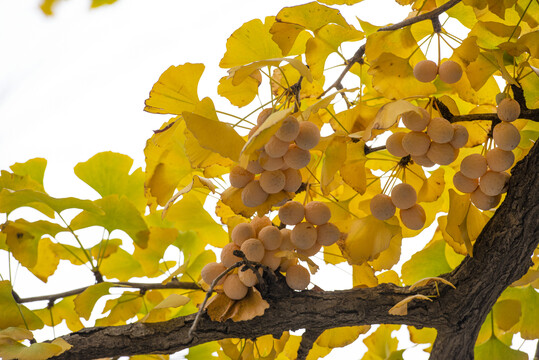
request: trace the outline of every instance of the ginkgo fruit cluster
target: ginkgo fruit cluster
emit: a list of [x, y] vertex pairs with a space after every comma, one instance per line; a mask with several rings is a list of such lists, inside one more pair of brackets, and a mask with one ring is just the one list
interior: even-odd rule
[[411, 185], [405, 183], [401, 183], [393, 187], [390, 196], [385, 194], [377, 194], [371, 199], [370, 206], [370, 210], [373, 216], [380, 220], [387, 220], [394, 216], [397, 208], [399, 209], [399, 216], [403, 224], [410, 229], [414, 230], [418, 230], [422, 228], [426, 221], [426, 215], [425, 211], [421, 205], [417, 204], [417, 194], [415, 190]]
[[[270, 194], [275, 194], [284, 191], [293, 193], [297, 191], [301, 185], [302, 181], [300, 170], [309, 164], [311, 157], [310, 150], [316, 146], [320, 139], [320, 132], [316, 125], [307, 121], [299, 121], [293, 116], [288, 116], [283, 120], [281, 125], [277, 131], [260, 150], [258, 159], [250, 161], [246, 168], [239, 166], [234, 167], [230, 173], [230, 182], [233, 187], [242, 189], [241, 198], [244, 205], [248, 207], [256, 207], [264, 203]], [[265, 109], [260, 114], [257, 120], [257, 124], [251, 131], [249, 135], [251, 137], [271, 114], [272, 109]]]
[[413, 71], [414, 76], [418, 81], [425, 82], [430, 82], [434, 80], [438, 74], [440, 80], [448, 84], [452, 84], [455, 83], [461, 79], [463, 72], [461, 66], [457, 63], [451, 60], [443, 61], [439, 66], [434, 62], [430, 60], [422, 60], [415, 65]]
[[510, 175], [507, 171], [513, 164], [516, 158], [511, 150], [515, 149], [520, 141], [520, 134], [517, 128], [510, 123], [518, 118], [520, 114], [520, 107], [517, 101], [506, 98], [499, 103], [498, 110], [498, 117], [502, 121], [493, 128], [493, 138], [495, 147], [487, 151], [485, 155], [477, 154], [478, 153], [469, 155], [463, 159], [460, 165], [460, 171], [455, 174], [453, 178], [453, 182], [456, 189], [464, 193], [470, 193], [470, 200], [476, 207], [482, 210], [489, 210], [497, 206], [501, 199], [501, 195], [507, 191], [507, 187]]
[[411, 132], [397, 132], [388, 137], [386, 144], [387, 151], [395, 156], [400, 157], [410, 155], [413, 161], [422, 166], [431, 167], [436, 164], [443, 165], [449, 165], [457, 158], [460, 148], [466, 144], [469, 136], [466, 128], [459, 124], [453, 124], [441, 117], [437, 117], [431, 118], [429, 112], [421, 107], [417, 107], [415, 111], [413, 110], [406, 112], [401, 115], [401, 119], [406, 128]]

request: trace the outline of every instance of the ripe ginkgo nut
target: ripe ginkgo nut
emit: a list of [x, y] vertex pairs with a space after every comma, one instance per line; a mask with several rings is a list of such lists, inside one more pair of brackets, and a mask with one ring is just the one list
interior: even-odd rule
[[308, 165], [310, 161], [311, 157], [310, 152], [307, 150], [302, 149], [295, 145], [291, 145], [288, 150], [286, 154], [283, 156], [284, 162], [286, 165], [293, 169], [300, 169]]
[[477, 189], [478, 185], [478, 179], [472, 179], [467, 177], [463, 175], [461, 171], [459, 171], [454, 175], [453, 179], [453, 183], [456, 189], [464, 193], [471, 193]]
[[503, 173], [489, 170], [479, 179], [479, 186], [482, 192], [486, 195], [491, 196], [495, 196], [501, 194], [504, 187], [506, 183], [506, 177]]
[[283, 189], [288, 192], [296, 192], [300, 187], [302, 183], [302, 178], [301, 173], [298, 169], [289, 168], [285, 170], [282, 171], [285, 175], [285, 185]]
[[422, 206], [418, 204], [414, 204], [413, 206], [408, 209], [401, 209], [399, 212], [399, 216], [403, 224], [408, 228], [412, 230], [418, 230], [422, 228], [425, 224], [426, 219], [426, 215], [425, 211]]
[[272, 221], [266, 216], [256, 216], [252, 218], [251, 223], [257, 235], [258, 235], [263, 228], [268, 226], [272, 226]]
[[240, 250], [240, 248], [237, 244], [233, 243], [228, 243], [230, 244], [225, 245], [222, 250], [220, 256], [221, 262], [226, 268], [230, 267], [236, 263], [237, 262], [242, 260], [241, 258], [234, 255], [233, 252], [236, 250]]
[[268, 197], [268, 193], [263, 190], [258, 180], [253, 180], [243, 188], [243, 190], [241, 194], [241, 198], [244, 205], [248, 207], [256, 207], [262, 204], [266, 201]]
[[507, 151], [511, 151], [517, 147], [520, 141], [521, 136], [517, 128], [512, 124], [508, 122], [501, 122], [494, 127], [493, 132], [493, 138], [496, 146], [503, 150]]
[[277, 170], [281, 169], [284, 164], [284, 161], [282, 157], [280, 157], [274, 158], [270, 156], [264, 151], [260, 152], [259, 161], [260, 165], [264, 170], [271, 171]]
[[411, 185], [405, 183], [401, 183], [393, 187], [391, 194], [391, 199], [393, 203], [397, 208], [402, 209], [407, 209], [413, 206], [417, 201], [417, 194], [415, 190]]
[[443, 118], [439, 117], [433, 117], [429, 123], [427, 129], [427, 133], [430, 137], [432, 141], [439, 143], [447, 143], [453, 139], [454, 129], [451, 123], [447, 120]]
[[[209, 285], [211, 285], [214, 280], [222, 273], [227, 269], [223, 264], [215, 262], [214, 262], [206, 264], [202, 269], [201, 272], [201, 277], [203, 281]], [[222, 284], [224, 282], [224, 278], [221, 278], [218, 284]]]
[[297, 249], [297, 253], [305, 256], [310, 257], [316, 255], [320, 250], [322, 246], [318, 241], [314, 243], [314, 245], [307, 249]]
[[265, 251], [264, 246], [260, 240], [255, 238], [246, 240], [241, 246], [240, 250], [244, 253], [246, 258], [251, 261], [256, 262], [260, 262], [264, 256]]
[[489, 210], [495, 207], [500, 203], [501, 195], [494, 196], [490, 196], [483, 193], [479, 187], [470, 195], [471, 202], [479, 209], [484, 210]]
[[272, 171], [265, 171], [260, 175], [259, 182], [261, 187], [266, 193], [270, 194], [274, 194], [279, 192], [284, 189], [285, 183], [285, 177], [284, 173], [280, 170], [276, 170]]
[[258, 239], [262, 242], [263, 245], [266, 250], [273, 250], [278, 249], [281, 244], [282, 238], [281, 232], [277, 227], [273, 226], [269, 226], [262, 228], [258, 235]]
[[377, 194], [371, 199], [370, 204], [370, 210], [372, 215], [379, 220], [386, 220], [394, 216], [395, 212], [396, 212], [396, 208], [391, 199], [391, 197], [385, 194]]
[[286, 281], [288, 285], [291, 289], [298, 290], [302, 290], [306, 289], [310, 282], [310, 274], [308, 270], [300, 265], [292, 265], [287, 268], [286, 273]]
[[250, 223], [240, 223], [234, 227], [231, 233], [231, 238], [233, 242], [239, 246], [245, 241], [250, 238], [252, 238], [256, 237], [256, 233], [254, 228], [253, 227]]
[[398, 133], [394, 133], [387, 138], [386, 143], [386, 148], [390, 154], [391, 154], [398, 157], [403, 157], [408, 155], [408, 152], [403, 148], [402, 144], [402, 140], [406, 133], [402, 132], [396, 132]]
[[436, 63], [430, 60], [422, 60], [415, 65], [413, 71], [414, 76], [418, 81], [423, 82], [429, 82], [433, 81], [436, 77], [438, 71], [438, 67]]
[[226, 296], [233, 300], [241, 300], [246, 296], [248, 291], [248, 287], [243, 284], [240, 280], [238, 274], [229, 274], [225, 280], [223, 284], [223, 290]]
[[263, 258], [261, 261], [262, 264], [269, 267], [271, 270], [276, 271], [279, 266], [281, 262], [281, 258], [275, 255], [281, 250], [266, 250]]
[[460, 165], [460, 170], [463, 175], [471, 179], [476, 179], [483, 175], [487, 170], [487, 162], [484, 156], [477, 154], [471, 154], [463, 159]]
[[513, 164], [515, 160], [514, 154], [510, 151], [506, 151], [499, 148], [495, 148], [488, 151], [486, 155], [487, 164], [490, 169], [494, 171], [501, 172], [506, 170], [510, 168]]
[[413, 131], [422, 131], [426, 128], [430, 121], [430, 114], [423, 108], [417, 107], [418, 112], [414, 111], [409, 111], [401, 114], [401, 118], [405, 127]]
[[317, 233], [316, 229], [313, 224], [307, 222], [303, 222], [296, 225], [292, 231], [290, 237], [291, 241], [295, 248], [302, 249], [307, 249], [313, 246], [316, 241], [317, 237]]
[[252, 160], [250, 161], [249, 161], [246, 168], [247, 170], [248, 171], [254, 174], [259, 174], [263, 172], [264, 170], [261, 166], [258, 160]]
[[298, 147], [304, 150], [309, 150], [315, 147], [318, 143], [320, 139], [320, 132], [318, 128], [314, 123], [307, 121], [303, 121], [299, 123], [299, 132], [295, 139], [295, 142]]
[[263, 110], [259, 113], [257, 120], [257, 125], [259, 126], [263, 124], [268, 117], [272, 114], [273, 110], [272, 108], [268, 108]]
[[300, 125], [297, 119], [293, 116], [289, 116], [284, 119], [280, 127], [275, 134], [276, 137], [285, 142], [290, 142], [296, 139], [296, 138], [299, 133], [300, 129]]
[[497, 110], [497, 114], [500, 120], [508, 122], [511, 122], [515, 120], [519, 117], [521, 110], [519, 103], [515, 100], [510, 98], [504, 98], [499, 104]]
[[[258, 278], [256, 274], [253, 270], [247, 268], [246, 270], [240, 269], [238, 272], [238, 277], [239, 279], [245, 286], [250, 287], [255, 286], [258, 282]], [[262, 276], [263, 272], [263, 268], [260, 268], [256, 271]]]
[[430, 146], [431, 141], [430, 136], [423, 132], [413, 131], [408, 133], [403, 137], [402, 141], [402, 145], [405, 151], [414, 156], [418, 156], [426, 154]]
[[412, 160], [419, 165], [425, 167], [431, 167], [435, 165], [436, 163], [429, 159], [427, 155], [415, 155], [411, 157]]
[[273, 158], [277, 158], [281, 157], [288, 151], [289, 143], [281, 140], [275, 136], [272, 136], [264, 146], [264, 150], [268, 155], [269, 156]]
[[325, 203], [317, 201], [311, 201], [305, 205], [305, 219], [312, 224], [317, 225], [321, 225], [326, 223], [330, 220], [331, 216], [331, 212], [329, 208]]
[[453, 135], [453, 137], [449, 143], [456, 149], [464, 147], [468, 141], [469, 135], [468, 131], [463, 125], [457, 124], [452, 124], [453, 130], [454, 130]]
[[317, 242], [321, 245], [325, 246], [329, 246], [333, 244], [339, 240], [340, 236], [340, 231], [336, 225], [330, 222], [325, 224], [317, 226]]
[[448, 84], [452, 84], [455, 83], [461, 79], [463, 73], [462, 68], [459, 64], [453, 61], [449, 60], [441, 63], [438, 68], [438, 73], [440, 80]]
[[458, 154], [458, 150], [454, 148], [448, 143], [443, 143], [441, 144], [436, 142], [432, 142], [426, 155], [430, 160], [437, 164], [442, 165], [448, 165], [452, 163], [456, 159]]
[[236, 166], [230, 170], [229, 179], [232, 186], [236, 188], [241, 188], [245, 187], [248, 183], [254, 180], [254, 174], [252, 173], [240, 166]]
[[285, 251], [291, 251], [295, 249], [294, 245], [291, 241], [291, 234], [292, 230], [285, 228], [284, 228], [280, 230], [282, 237], [281, 245], [280, 245], [279, 249]]
[[280, 207], [278, 214], [279, 214], [279, 218], [281, 222], [287, 225], [295, 225], [301, 222], [304, 218], [305, 212], [303, 204], [297, 201], [289, 201]]

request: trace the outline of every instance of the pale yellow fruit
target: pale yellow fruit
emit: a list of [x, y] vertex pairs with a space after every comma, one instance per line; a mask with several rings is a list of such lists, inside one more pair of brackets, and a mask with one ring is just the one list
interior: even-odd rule
[[258, 217], [260, 216], [256, 216], [252, 218], [251, 223], [251, 224], [255, 230], [256, 234], [260, 234], [259, 233], [263, 228], [268, 226], [272, 226], [272, 221], [266, 216]]
[[429, 123], [430, 119], [430, 114], [423, 108], [417, 106], [418, 113], [414, 111], [405, 112], [401, 116], [402, 121], [407, 128], [413, 131], [422, 131], [426, 128]]
[[230, 170], [229, 178], [231, 185], [232, 186], [236, 188], [241, 188], [245, 187], [248, 183], [254, 180], [254, 174], [252, 173], [240, 166], [236, 166]]
[[453, 183], [456, 189], [464, 193], [471, 193], [477, 189], [478, 185], [478, 179], [471, 179], [463, 175], [461, 171], [459, 171], [454, 175], [453, 179]]
[[460, 170], [463, 175], [471, 179], [476, 179], [482, 176], [487, 170], [487, 161], [483, 155], [479, 154], [471, 154], [463, 159], [460, 165]]
[[422, 228], [425, 224], [426, 219], [426, 215], [425, 211], [422, 206], [418, 204], [414, 204], [411, 208], [407, 209], [402, 209], [399, 211], [399, 215], [402, 222], [406, 227], [412, 230], [418, 230]]
[[269, 267], [270, 269], [274, 271], [278, 268], [281, 263], [281, 258], [277, 256], [276, 257], [276, 253], [281, 250], [266, 250], [263, 258], [261, 261], [262, 264]]
[[241, 258], [234, 255], [233, 252], [236, 250], [240, 250], [240, 248], [237, 244], [233, 243], [228, 243], [230, 244], [225, 245], [222, 250], [220, 256], [221, 261], [222, 265], [223, 265], [228, 268], [235, 264], [237, 262], [242, 260]]
[[497, 110], [497, 114], [499, 119], [503, 121], [510, 122], [514, 121], [519, 117], [521, 110], [519, 103], [515, 100], [510, 98], [504, 98], [499, 104]]
[[429, 82], [433, 81], [436, 77], [438, 71], [438, 67], [436, 63], [430, 60], [422, 60], [415, 65], [413, 71], [414, 76], [418, 81], [423, 82]]
[[[256, 273], [251, 270], [251, 269], [247, 268], [245, 271], [241, 271], [244, 269], [239, 269], [238, 272], [238, 277], [241, 282], [247, 287], [251, 287], [259, 283]], [[261, 277], [263, 274], [263, 269], [259, 267], [258, 271]]]
[[243, 190], [241, 194], [241, 198], [244, 205], [248, 207], [256, 207], [262, 204], [266, 201], [268, 197], [268, 193], [263, 190], [258, 180], [253, 180], [243, 188]]
[[293, 251], [295, 248], [294, 244], [291, 241], [291, 230], [286, 228], [284, 228], [280, 230], [282, 237], [281, 245], [280, 245], [279, 249], [285, 251]]
[[259, 126], [263, 124], [268, 117], [272, 114], [273, 110], [272, 108], [268, 108], [263, 110], [259, 113], [257, 120], [257, 125]]
[[226, 296], [233, 300], [241, 300], [246, 296], [248, 291], [248, 287], [243, 284], [240, 280], [238, 274], [229, 274], [223, 284], [223, 290]]
[[303, 220], [305, 213], [304, 205], [297, 201], [289, 201], [283, 205], [279, 210], [279, 218], [281, 222], [287, 225], [295, 225], [299, 223]]
[[494, 171], [501, 172], [506, 170], [510, 168], [513, 164], [515, 160], [514, 154], [510, 151], [506, 151], [499, 148], [495, 148], [488, 151], [486, 155], [487, 164], [490, 169]]
[[254, 238], [256, 237], [256, 233], [254, 227], [249, 223], [240, 223], [234, 227], [231, 233], [231, 238], [233, 242], [239, 246], [241, 246], [243, 242], [247, 240], [247, 239]]
[[506, 184], [506, 177], [503, 173], [490, 170], [480, 177], [479, 182], [479, 186], [482, 192], [486, 195], [491, 196], [495, 196], [501, 194]]
[[280, 170], [276, 170], [272, 171], [265, 171], [260, 175], [259, 182], [261, 187], [266, 193], [270, 194], [274, 194], [279, 192], [284, 189], [285, 183], [285, 177], [284, 173]]
[[493, 134], [493, 138], [496, 146], [503, 150], [507, 151], [511, 151], [517, 147], [520, 141], [521, 136], [518, 130], [515, 126], [508, 122], [501, 122], [494, 127]]
[[411, 157], [412, 160], [419, 165], [425, 167], [431, 167], [435, 165], [436, 163], [429, 159], [427, 155], [415, 155]]
[[301, 173], [299, 170], [291, 168], [287, 168], [289, 169], [283, 170], [283, 171], [285, 175], [285, 183], [284, 190], [288, 192], [296, 192], [300, 187], [302, 183], [302, 178]]
[[307, 222], [303, 222], [296, 225], [292, 231], [290, 235], [290, 239], [295, 248], [302, 249], [307, 249], [313, 246], [317, 239], [317, 233], [316, 229], [313, 224]]
[[265, 170], [270, 171], [279, 170], [284, 164], [283, 158], [282, 157], [274, 158], [270, 157], [265, 151], [260, 152], [259, 160], [260, 166]]
[[371, 199], [370, 204], [370, 210], [372, 215], [376, 218], [380, 220], [386, 220], [390, 218], [395, 214], [396, 208], [392, 201], [391, 197], [385, 194], [377, 194]]
[[247, 260], [255, 262], [260, 262], [264, 256], [265, 251], [264, 246], [260, 240], [255, 238], [246, 240], [241, 246], [240, 250], [244, 253]]
[[267, 226], [262, 229], [258, 235], [258, 239], [262, 242], [263, 245], [266, 250], [273, 250], [278, 249], [281, 244], [282, 238], [281, 232], [277, 227], [273, 226]]
[[[227, 269], [223, 264], [215, 262], [214, 262], [206, 264], [202, 269], [201, 272], [201, 277], [204, 282], [209, 285], [211, 285], [214, 280], [222, 273]], [[219, 280], [218, 285], [222, 284], [224, 281], [225, 277], [224, 277]]]
[[299, 254], [309, 257], [313, 256], [319, 252], [322, 247], [322, 246], [317, 240], [313, 246], [308, 249], [298, 249], [297, 252]]
[[455, 83], [461, 79], [463, 73], [462, 68], [459, 64], [453, 61], [449, 60], [441, 63], [438, 69], [438, 73], [440, 80], [448, 84], [452, 84]]
[[331, 216], [331, 212], [329, 208], [325, 203], [317, 201], [311, 201], [305, 205], [305, 219], [312, 224], [317, 225], [321, 225], [326, 223], [330, 220]]
[[417, 194], [415, 190], [411, 185], [405, 183], [401, 183], [393, 187], [391, 194], [391, 199], [393, 203], [397, 208], [402, 209], [407, 209], [413, 206], [417, 201]]
[[426, 154], [430, 146], [431, 141], [430, 137], [426, 133], [422, 132], [413, 131], [408, 133], [403, 137], [402, 142], [402, 146], [404, 150], [413, 156], [418, 156]]
[[288, 117], [284, 119], [281, 126], [274, 135], [282, 141], [289, 142], [295, 140], [298, 135], [300, 131], [300, 124], [296, 118], [292, 116], [288, 116]]
[[433, 142], [442, 143], [447, 143], [451, 141], [453, 137], [454, 131], [452, 124], [447, 120], [443, 118], [439, 117], [434, 117], [436, 118], [432, 118], [427, 128], [427, 133]]
[[324, 246], [329, 246], [333, 244], [339, 240], [340, 236], [340, 231], [336, 225], [332, 223], [328, 222], [328, 223], [321, 225], [317, 226], [317, 243]]
[[247, 170], [252, 173], [255, 174], [259, 174], [263, 172], [264, 170], [261, 166], [258, 160], [252, 160], [248, 162], [247, 166]]
[[471, 194], [470, 200], [478, 209], [485, 210], [489, 210], [495, 207], [500, 203], [501, 195], [494, 196], [490, 196], [483, 193], [479, 187]]
[[449, 143], [455, 148], [461, 148], [465, 146], [468, 141], [469, 135], [467, 129], [463, 126], [459, 124], [452, 124], [453, 130], [454, 130], [453, 137]]
[[403, 157], [408, 155], [409, 153], [405, 150], [404, 149], [402, 145], [402, 140], [406, 133], [402, 132], [397, 132], [388, 137], [386, 141], [386, 148], [390, 154], [391, 154], [398, 157]]
[[295, 145], [290, 145], [287, 153], [283, 156], [284, 162], [286, 165], [293, 169], [300, 169], [308, 165], [310, 161], [311, 157], [310, 152], [307, 150], [302, 149]]
[[448, 165], [452, 163], [456, 159], [458, 155], [458, 149], [453, 148], [449, 143], [445, 143], [441, 144], [436, 142], [432, 142], [430, 147], [426, 155], [430, 160], [437, 164], [442, 165]]
[[305, 268], [299, 265], [292, 265], [287, 268], [286, 273], [286, 281], [288, 285], [291, 289], [298, 290], [302, 290], [306, 289], [310, 282], [310, 275], [309, 271]]
[[269, 156], [273, 158], [277, 158], [281, 157], [288, 151], [289, 143], [281, 140], [275, 136], [272, 136], [264, 146], [264, 150], [268, 155]]
[[307, 121], [303, 121], [299, 123], [299, 132], [295, 139], [295, 142], [298, 147], [304, 150], [309, 150], [315, 147], [318, 143], [320, 139], [320, 132], [318, 128], [314, 123]]

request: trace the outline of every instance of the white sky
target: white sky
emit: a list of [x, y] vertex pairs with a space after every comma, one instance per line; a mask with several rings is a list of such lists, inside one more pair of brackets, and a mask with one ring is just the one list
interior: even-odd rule
[[[219, 109], [245, 114], [242, 110], [237, 111], [216, 94], [218, 80], [227, 73], [217, 65], [225, 51], [226, 40], [233, 31], [249, 20], [275, 14], [283, 7], [305, 3], [309, 0], [270, 1], [236, 0], [221, 1], [143, 0], [119, 0], [115, 5], [89, 10], [90, 0], [70, 0], [60, 2], [53, 17], [44, 17], [39, 8], [40, 0], [0, 0], [0, 169], [8, 169], [9, 165], [36, 157], [45, 157], [48, 161], [44, 187], [55, 197], [73, 196], [95, 198], [95, 193], [74, 176], [73, 168], [78, 162], [85, 161], [98, 152], [111, 150], [129, 155], [135, 160], [135, 167], [144, 167], [143, 148], [147, 139], [169, 116], [143, 113], [144, 100], [162, 72], [170, 66], [191, 62], [205, 63], [206, 68], [199, 87], [199, 97], [211, 96]], [[339, 7], [350, 24], [357, 26], [355, 15], [379, 25], [402, 20], [409, 11], [390, 0], [366, 0], [352, 7]], [[18, 284], [25, 282], [21, 292], [26, 296], [67, 290], [63, 276], [53, 276], [45, 289], [41, 282], [20, 270]], [[345, 350], [335, 350], [325, 359], [358, 358], [366, 348], [359, 339]], [[89, 285], [94, 279], [82, 269], [72, 274], [79, 280], [77, 286]], [[407, 359], [420, 359], [428, 357], [418, 348], [404, 353]], [[331, 281], [341, 276], [341, 269], [322, 270]], [[0, 271], [5, 272], [5, 256], [0, 261]], [[402, 331], [401, 339], [405, 340], [407, 331]], [[352, 49], [345, 57], [354, 54]]]

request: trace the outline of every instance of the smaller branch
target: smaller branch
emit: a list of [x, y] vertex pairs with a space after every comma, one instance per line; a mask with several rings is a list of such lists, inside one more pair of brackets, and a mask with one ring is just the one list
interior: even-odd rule
[[385, 150], [386, 148], [386, 146], [385, 145], [374, 147], [370, 147], [366, 145], [365, 146], [364, 152], [366, 156], [367, 155], [374, 152], [379, 151]]
[[[453, 115], [446, 105], [442, 103], [439, 99], [435, 98], [434, 101], [442, 116], [446, 119], [451, 122], [480, 120], [499, 121], [499, 119], [496, 113], [466, 114], [468, 115]], [[539, 122], [539, 109], [529, 109], [525, 108], [520, 104], [522, 109], [519, 118], [524, 119], [531, 120], [535, 122]]]
[[436, 16], [431, 19], [431, 20], [434, 32], [438, 34], [442, 31], [442, 26], [441, 24], [438, 16]]
[[317, 339], [322, 334], [323, 330], [317, 329], [313, 329], [309, 328], [304, 330], [306, 331], [303, 333], [299, 348], [297, 354], [297, 360], [305, 360]]
[[534, 360], [539, 360], [539, 342], [538, 340], [536, 350], [534, 358]]
[[438, 17], [441, 14], [458, 4], [462, 0], [451, 0], [446, 3], [431, 11], [417, 16], [406, 19], [405, 20], [395, 24], [378, 29], [378, 31], [390, 31], [400, 29], [407, 26], [426, 20], [430, 19], [431, 20]]
[[518, 102], [520, 106], [522, 111], [528, 110], [528, 109], [522, 88], [512, 83], [511, 87], [514, 97], [514, 99]]

